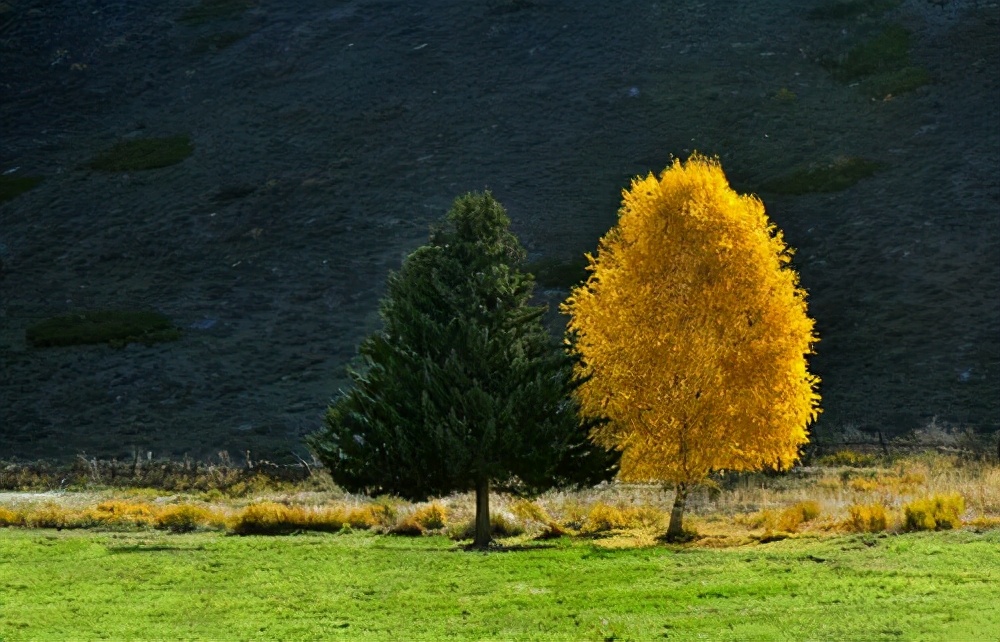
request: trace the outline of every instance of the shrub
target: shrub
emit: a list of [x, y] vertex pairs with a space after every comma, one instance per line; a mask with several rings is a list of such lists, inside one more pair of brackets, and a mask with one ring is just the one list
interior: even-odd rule
[[855, 532], [880, 532], [887, 529], [889, 521], [885, 507], [880, 504], [876, 504], [860, 505], [856, 504], [849, 507], [849, 516], [844, 525], [846, 529]]
[[189, 137], [184, 135], [170, 137], [152, 138], [142, 138], [120, 141], [100, 153], [89, 162], [89, 168], [100, 171], [117, 172], [139, 171], [160, 168], [179, 163], [192, 154], [194, 148]]
[[555, 539], [573, 534], [555, 521], [550, 521], [546, 526], [544, 530], [536, 536], [536, 539], [544, 540], [551, 539]]
[[133, 503], [121, 500], [107, 500], [90, 509], [84, 511], [82, 517], [89, 525], [100, 526], [133, 528], [153, 525], [156, 520], [155, 512], [150, 505], [143, 503]]
[[391, 505], [384, 503], [374, 503], [364, 505], [351, 509], [347, 516], [346, 521], [352, 528], [367, 529], [382, 527], [389, 528], [395, 524], [397, 515], [396, 511]]
[[260, 534], [284, 534], [303, 529], [309, 523], [305, 513], [301, 508], [294, 510], [287, 506], [271, 502], [260, 502], [249, 505], [238, 514], [232, 521], [230, 525], [231, 532], [241, 535]]
[[661, 526], [663, 521], [663, 514], [657, 510], [650, 507], [617, 507], [602, 503], [597, 503], [592, 507], [582, 528], [583, 533], [595, 533], [609, 531]]
[[26, 338], [34, 347], [65, 346], [87, 344], [107, 343], [115, 347], [121, 347], [130, 342], [152, 343], [175, 340], [180, 337], [180, 332], [167, 317], [152, 311], [99, 310], [49, 318], [31, 326], [26, 330]]
[[808, 12], [807, 17], [812, 20], [831, 19], [845, 19], [863, 15], [876, 18], [886, 11], [901, 4], [901, 0], [826, 0]]
[[338, 506], [326, 507], [309, 510], [302, 508], [298, 509], [304, 513], [300, 529], [327, 532], [339, 532], [346, 528], [350, 529], [350, 515], [345, 508]]
[[417, 520], [414, 513], [410, 513], [404, 517], [388, 530], [389, 534], [407, 536], [420, 536], [424, 534], [425, 529]]
[[904, 506], [905, 526], [906, 530], [942, 530], [955, 528], [961, 525], [961, 516], [965, 509], [964, 497], [957, 493], [944, 495], [938, 494], [911, 502]]
[[199, 25], [211, 21], [231, 19], [237, 17], [257, 4], [255, 0], [202, 0], [198, 4], [188, 8], [179, 16], [179, 22], [190, 25]]
[[55, 528], [59, 530], [66, 528], [79, 528], [85, 525], [79, 514], [54, 503], [47, 503], [40, 506], [35, 506], [25, 512], [25, 525], [34, 528]]
[[[535, 537], [538, 539], [553, 539], [568, 535], [572, 533], [561, 525], [541, 506], [527, 499], [519, 499], [510, 504], [510, 509], [514, 516], [524, 522], [533, 522], [543, 525], [544, 529]], [[581, 515], [580, 520], [581, 525], [585, 519], [585, 515]]]
[[778, 518], [777, 524], [777, 528], [782, 531], [789, 532], [795, 532], [802, 523], [808, 522], [819, 516], [821, 512], [818, 502], [812, 500], [808, 500], [796, 504], [785, 509]]
[[553, 520], [546, 510], [532, 501], [521, 498], [512, 502], [509, 507], [512, 514], [522, 521], [533, 521], [546, 524]]
[[[525, 532], [523, 526], [514, 520], [513, 516], [498, 511], [492, 513], [490, 517], [491, 537], [510, 537], [521, 535]], [[447, 533], [450, 538], [456, 540], [466, 540], [475, 538], [475, 519], [458, 524], [454, 524], [450, 526]]]
[[25, 517], [23, 512], [9, 509], [5, 507], [0, 507], [0, 527], [13, 526], [23, 526], [25, 523]]
[[429, 530], [437, 530], [445, 527], [447, 519], [447, 509], [436, 502], [416, 509], [411, 515], [414, 521], [423, 528]]
[[765, 528], [767, 530], [773, 530], [776, 526], [779, 517], [771, 510], [765, 509], [752, 513], [748, 513], [736, 514], [733, 519], [735, 523], [745, 526], [749, 529]]
[[212, 517], [211, 512], [206, 508], [189, 504], [179, 504], [164, 508], [156, 515], [155, 526], [160, 529], [168, 530], [175, 533], [190, 532], [201, 526], [207, 525]]
[[849, 467], [862, 468], [871, 467], [877, 464], [878, 460], [875, 456], [870, 454], [857, 452], [849, 449], [845, 449], [820, 457], [817, 461], [821, 466], [838, 467], [844, 466]]
[[32, 189], [42, 182], [42, 177], [38, 176], [24, 176], [0, 175], [0, 203], [10, 200], [23, 193]]
[[868, 478], [856, 478], [849, 481], [849, 486], [852, 490], [860, 492], [871, 492], [877, 489], [879, 485], [878, 479]]
[[847, 189], [861, 180], [870, 177], [883, 168], [882, 164], [862, 158], [851, 157], [836, 159], [832, 162], [798, 170], [766, 182], [761, 187], [762, 191], [794, 195], [821, 192], [833, 192]]

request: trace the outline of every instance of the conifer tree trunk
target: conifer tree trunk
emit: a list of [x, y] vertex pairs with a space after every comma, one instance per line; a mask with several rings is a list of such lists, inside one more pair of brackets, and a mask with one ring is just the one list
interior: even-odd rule
[[484, 477], [476, 480], [476, 508], [474, 548], [487, 548], [491, 540], [491, 530], [489, 508], [489, 479]]
[[683, 531], [682, 522], [688, 488], [685, 483], [678, 483], [676, 487], [676, 493], [666, 537], [668, 541], [676, 541], [683, 538]]

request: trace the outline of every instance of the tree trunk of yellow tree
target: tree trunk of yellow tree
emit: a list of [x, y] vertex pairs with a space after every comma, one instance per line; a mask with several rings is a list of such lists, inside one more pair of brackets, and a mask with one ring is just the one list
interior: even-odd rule
[[473, 548], [487, 548], [491, 540], [491, 530], [489, 508], [489, 481], [486, 477], [477, 479], [476, 486], [476, 504], [475, 537], [473, 544]]
[[676, 493], [666, 537], [668, 541], [675, 541], [683, 539], [683, 531], [682, 522], [688, 489], [687, 485], [683, 483], [678, 483], [676, 487]]

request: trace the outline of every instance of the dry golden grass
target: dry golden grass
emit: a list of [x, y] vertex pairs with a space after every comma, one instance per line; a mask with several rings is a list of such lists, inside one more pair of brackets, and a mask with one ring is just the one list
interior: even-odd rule
[[948, 494], [939, 494], [915, 500], [904, 505], [903, 509], [905, 517], [904, 526], [907, 530], [940, 530], [958, 528], [962, 523], [962, 516], [965, 511], [965, 500], [958, 492]]
[[852, 532], [870, 533], [886, 531], [891, 523], [890, 515], [882, 504], [857, 504], [848, 507], [848, 517], [843, 524], [845, 529]]
[[[836, 457], [851, 465], [802, 467], [782, 475], [761, 474], [722, 476], [689, 494], [684, 526], [699, 533], [693, 546], [714, 547], [841, 533], [955, 527], [1000, 528], [1000, 466], [932, 452], [882, 463], [851, 454]], [[294, 489], [260, 494], [251, 502], [230, 496], [205, 497], [204, 493], [164, 496], [163, 491], [135, 489], [111, 493], [72, 493], [33, 495], [10, 494], [0, 497], [0, 527], [139, 529], [155, 528], [179, 532], [200, 529], [228, 530], [240, 534], [277, 534], [308, 530], [333, 532], [348, 528], [415, 535], [445, 532], [456, 539], [470, 535], [476, 503], [472, 493], [450, 495], [422, 505], [395, 500], [354, 498], [337, 490]], [[656, 542], [664, 530], [672, 507], [673, 492], [660, 486], [613, 483], [577, 492], [553, 491], [532, 500], [500, 494], [491, 496], [491, 511], [497, 535], [536, 538], [585, 535], [604, 546], [645, 546]]]

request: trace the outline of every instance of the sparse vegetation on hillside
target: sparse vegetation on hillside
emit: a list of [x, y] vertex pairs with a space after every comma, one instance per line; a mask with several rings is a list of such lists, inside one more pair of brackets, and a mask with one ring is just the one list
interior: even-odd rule
[[883, 164], [861, 158], [853, 157], [839, 158], [828, 164], [796, 170], [788, 174], [764, 183], [761, 187], [762, 191], [793, 195], [822, 192], [833, 192], [847, 189], [863, 179], [870, 177], [883, 168]]
[[89, 162], [88, 167], [97, 171], [116, 172], [141, 171], [162, 168], [179, 163], [192, 154], [194, 147], [189, 137], [184, 135], [170, 137], [154, 138], [139, 138], [120, 141], [97, 155]]
[[106, 343], [114, 347], [122, 347], [129, 343], [140, 342], [148, 345], [180, 338], [180, 332], [166, 316], [152, 311], [98, 310], [53, 317], [29, 326], [26, 331], [26, 338], [34, 347], [51, 347]]
[[859, 43], [842, 55], [824, 60], [823, 64], [836, 79], [846, 83], [859, 82], [862, 91], [873, 98], [881, 99], [909, 92], [931, 81], [926, 69], [910, 65], [910, 32], [902, 26], [893, 24], [888, 26], [869, 40]]
[[4, 174], [0, 176], [0, 203], [8, 201], [36, 187], [42, 182], [43, 178], [39, 176], [22, 176]]

